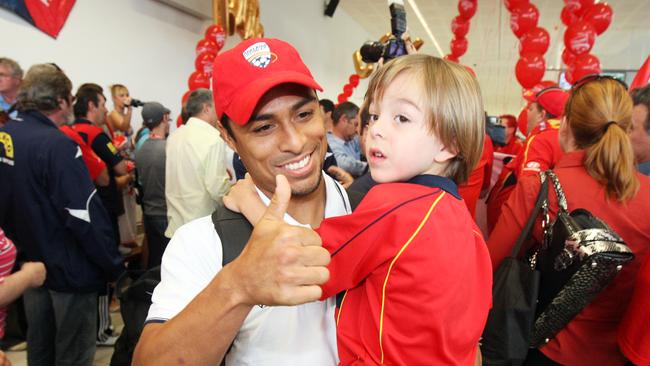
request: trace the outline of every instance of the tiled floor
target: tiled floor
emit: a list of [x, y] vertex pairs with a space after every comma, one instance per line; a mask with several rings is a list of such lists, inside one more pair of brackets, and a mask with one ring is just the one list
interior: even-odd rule
[[[95, 360], [92, 366], [108, 366], [110, 362], [113, 352], [113, 347], [98, 347], [95, 356]], [[6, 354], [13, 366], [27, 366], [26, 355], [26, 351], [19, 351], [17, 352], [7, 352]], [[112, 322], [115, 329], [121, 332], [123, 325], [122, 319], [118, 310], [118, 312], [111, 313]]]

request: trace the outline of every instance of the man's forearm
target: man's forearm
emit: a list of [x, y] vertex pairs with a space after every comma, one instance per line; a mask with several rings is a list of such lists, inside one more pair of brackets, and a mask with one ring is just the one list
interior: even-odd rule
[[177, 364], [200, 365], [218, 365], [224, 356], [252, 307], [241, 302], [235, 288], [231, 285], [235, 279], [226, 267], [214, 278], [206, 288], [189, 303], [187, 307], [176, 316], [165, 323], [161, 324], [154, 323], [146, 325], [134, 354], [133, 365], [154, 365]]

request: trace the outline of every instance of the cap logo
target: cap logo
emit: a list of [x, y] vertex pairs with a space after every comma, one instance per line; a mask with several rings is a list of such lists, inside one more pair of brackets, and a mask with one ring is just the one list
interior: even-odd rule
[[245, 59], [252, 65], [256, 67], [262, 68], [266, 68], [273, 60], [273, 56], [278, 57], [272, 53], [267, 43], [263, 42], [258, 42], [248, 47], [242, 54]]

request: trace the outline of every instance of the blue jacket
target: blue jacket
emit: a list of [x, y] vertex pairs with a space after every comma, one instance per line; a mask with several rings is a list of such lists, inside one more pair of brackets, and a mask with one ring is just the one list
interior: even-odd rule
[[39, 112], [31, 111], [20, 114], [0, 130], [0, 225], [14, 242], [19, 251], [18, 259], [24, 261], [41, 261], [45, 263], [47, 276], [44, 286], [48, 289], [63, 292], [93, 292], [102, 289], [107, 281], [114, 281], [124, 270], [122, 259], [117, 250], [113, 232], [108, 215], [99, 198], [81, 157], [81, 151], [76, 143], [63, 134], [52, 121]]

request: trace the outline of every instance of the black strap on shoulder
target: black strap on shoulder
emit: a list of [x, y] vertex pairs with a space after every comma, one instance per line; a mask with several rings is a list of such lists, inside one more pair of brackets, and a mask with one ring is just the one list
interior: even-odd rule
[[[545, 200], [547, 200], [549, 188], [548, 186], [549, 184], [548, 179], [543, 178], [543, 181], [540, 187], [540, 190], [537, 196], [535, 204], [528, 219], [513, 248], [510, 257], [516, 258], [520, 251], [523, 244], [528, 238], [532, 228], [538, 216], [540, 210]], [[540, 173], [540, 177], [545, 177], [545, 172]]]
[[349, 200], [351, 207], [351, 211], [354, 211], [363, 198], [364, 198], [365, 194], [356, 191], [346, 190]]
[[222, 262], [222, 266], [224, 266], [232, 261], [239, 256], [248, 241], [253, 229], [252, 225], [246, 219], [242, 214], [230, 210], [224, 206], [222, 201], [218, 201], [216, 209], [211, 216], [213, 224], [222, 244], [223, 257]]

